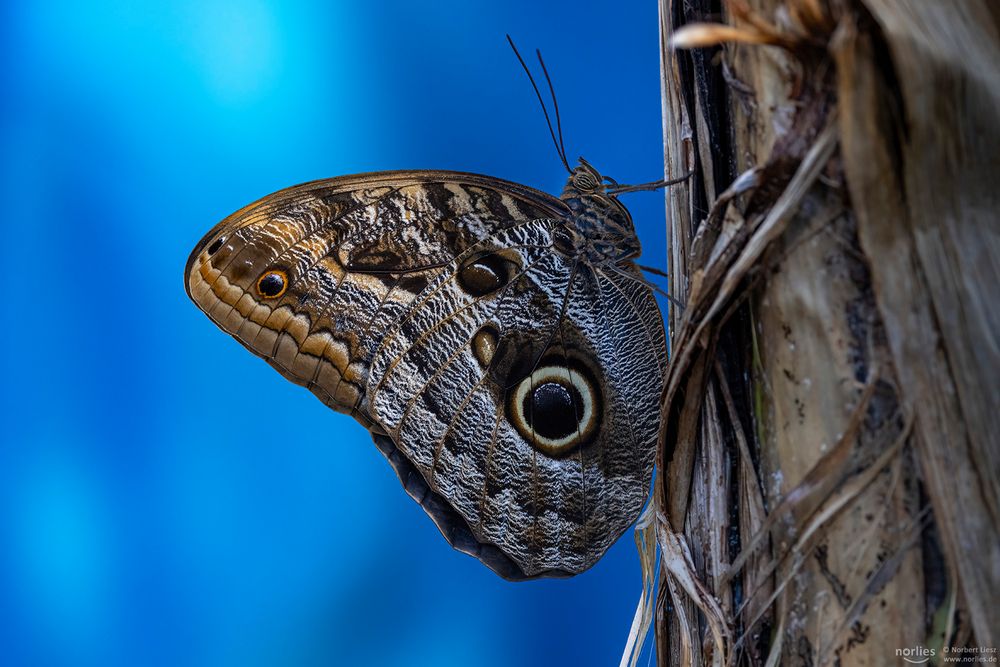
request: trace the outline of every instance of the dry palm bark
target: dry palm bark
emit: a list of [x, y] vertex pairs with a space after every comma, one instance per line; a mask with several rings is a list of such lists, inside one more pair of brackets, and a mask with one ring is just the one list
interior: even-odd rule
[[993, 0], [732, 0], [660, 0], [667, 175], [695, 171], [690, 181], [667, 192], [672, 291], [687, 307], [671, 314], [672, 363], [666, 390], [654, 522], [662, 573], [655, 623], [660, 664], [899, 664], [901, 654], [939, 661], [945, 648], [1000, 645], [1000, 310], [993, 292], [1000, 283], [1000, 69], [1000, 10]]

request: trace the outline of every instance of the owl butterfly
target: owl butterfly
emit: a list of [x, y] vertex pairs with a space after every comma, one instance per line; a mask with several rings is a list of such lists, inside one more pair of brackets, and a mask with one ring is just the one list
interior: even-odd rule
[[581, 157], [558, 198], [518, 184], [486, 176], [444, 171], [379, 172], [316, 181], [276, 192], [225, 218], [196, 245], [184, 269], [187, 294], [214, 322], [290, 380], [308, 388], [327, 405], [362, 422], [397, 473], [407, 493], [423, 507], [453, 547], [474, 556], [507, 580], [574, 575], [592, 566], [636, 518], [647, 496], [659, 419], [659, 399], [666, 369], [665, 334], [653, 291], [632, 261], [641, 252], [630, 215], [614, 194], [640, 188], [611, 185]]

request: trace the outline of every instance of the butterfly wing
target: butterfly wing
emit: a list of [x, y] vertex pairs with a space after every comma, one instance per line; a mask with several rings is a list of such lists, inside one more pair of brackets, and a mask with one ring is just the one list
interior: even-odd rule
[[663, 328], [651, 292], [639, 282], [599, 270], [565, 252], [564, 224], [568, 212], [559, 200], [525, 186], [471, 174], [420, 171], [370, 174], [319, 181], [276, 193], [231, 215], [205, 236], [190, 256], [185, 272], [188, 294], [217, 324], [291, 380], [310, 389], [331, 408], [349, 413], [370, 429], [409, 493], [425, 508], [453, 546], [476, 556], [507, 579], [571, 575], [589, 567], [635, 518], [646, 495], [653, 455], [659, 388], [663, 375]]
[[307, 387], [330, 407], [350, 414], [370, 428], [375, 427], [365, 406], [368, 365], [381, 333], [406, 310], [426, 284], [463, 249], [514, 221], [564, 214], [561, 203], [547, 194], [520, 185], [478, 175], [435, 171], [409, 171], [366, 174], [316, 181], [274, 193], [227, 217], [207, 234], [191, 253], [185, 271], [185, 287], [192, 300], [218, 325], [292, 381]]
[[[562, 220], [538, 219], [507, 227], [466, 250], [429, 284], [410, 310], [391, 327], [374, 356], [368, 391], [373, 415], [418, 474], [414, 496], [432, 503], [430, 514], [442, 498], [453, 512], [436, 520], [449, 541], [466, 543], [472, 534], [473, 553], [507, 578], [573, 575], [590, 567], [637, 517], [648, 492], [658, 420], [658, 404], [665, 368], [663, 323], [650, 290], [624, 268], [606, 272], [568, 251], [558, 237], [566, 232]], [[474, 551], [482, 544], [496, 545], [505, 558]]]

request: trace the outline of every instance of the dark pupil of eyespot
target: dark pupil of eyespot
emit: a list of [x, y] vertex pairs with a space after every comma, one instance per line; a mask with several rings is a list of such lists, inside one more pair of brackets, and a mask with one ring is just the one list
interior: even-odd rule
[[210, 245], [207, 251], [209, 255], [213, 255], [220, 249], [223, 243], [223, 238], [220, 237]]
[[260, 280], [258, 287], [259, 291], [265, 296], [271, 297], [275, 296], [281, 292], [284, 286], [284, 280], [278, 273], [270, 273]]
[[535, 387], [525, 399], [523, 410], [526, 420], [538, 435], [555, 440], [564, 438], [576, 432], [583, 414], [583, 402], [576, 388], [555, 382], [546, 382]]

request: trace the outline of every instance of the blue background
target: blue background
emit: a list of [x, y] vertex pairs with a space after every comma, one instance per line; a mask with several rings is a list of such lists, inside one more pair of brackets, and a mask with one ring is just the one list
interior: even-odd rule
[[[0, 188], [2, 192], [2, 344], [0, 348], [0, 663], [40, 665], [617, 665], [640, 589], [640, 571], [629, 534], [595, 568], [572, 580], [509, 584], [447, 545], [421, 510], [406, 495], [360, 425], [327, 409], [214, 327], [185, 297], [181, 276], [189, 250], [216, 221], [250, 201], [297, 182], [373, 169], [436, 168], [482, 172], [558, 193], [565, 178], [531, 89], [503, 37], [510, 31], [526, 54], [541, 46], [556, 84], [570, 159], [580, 154], [623, 183], [658, 179], [662, 172], [656, 2], [231, 2], [201, 0], [185, 2], [6, 2], [0, 10]], [[665, 265], [662, 194], [627, 194], [649, 264]]]

